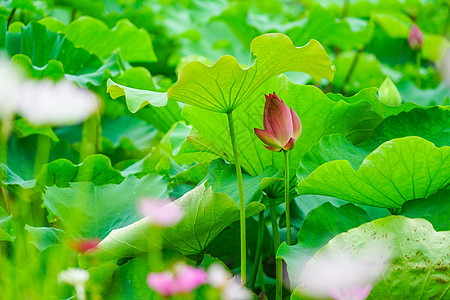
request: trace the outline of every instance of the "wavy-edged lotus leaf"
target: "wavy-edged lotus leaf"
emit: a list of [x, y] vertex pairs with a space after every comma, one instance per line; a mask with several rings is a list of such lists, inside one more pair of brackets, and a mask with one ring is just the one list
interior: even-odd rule
[[16, 229], [15, 224], [11, 218], [11, 217], [1, 206], [0, 209], [0, 241], [7, 241], [11, 242], [15, 240], [16, 236], [16, 232], [15, 234]]
[[41, 252], [51, 246], [64, 243], [62, 242], [66, 237], [64, 231], [56, 228], [48, 227], [34, 227], [27, 224], [24, 229], [27, 231], [27, 236], [29, 243], [33, 244], [37, 249]]
[[409, 200], [428, 197], [440, 189], [444, 189], [450, 184], [450, 147], [437, 148], [433, 143], [419, 137], [405, 137], [385, 142], [366, 157], [356, 171], [348, 160], [339, 160], [328, 162], [319, 166], [307, 177], [299, 182], [298, 189], [299, 194], [316, 194], [336, 197], [353, 203], [397, 209], [402, 207], [403, 203]]
[[316, 81], [324, 77], [332, 81], [334, 74], [334, 68], [329, 57], [318, 41], [312, 40], [303, 47], [295, 47], [290, 39], [286, 35], [278, 33], [260, 35], [253, 40], [250, 46], [251, 51], [257, 58], [252, 66], [247, 69], [243, 70], [235, 58], [231, 56], [222, 56], [213, 66], [208, 67], [198, 62], [192, 62], [184, 66], [180, 72], [178, 82], [167, 91], [170, 99], [200, 107], [216, 112], [229, 112], [234, 110], [253, 94], [255, 90], [271, 77], [290, 71], [299, 71], [307, 73]]
[[112, 80], [108, 78], [107, 87], [107, 91], [111, 96], [111, 98], [116, 99], [121, 96], [125, 96], [128, 109], [133, 113], [137, 112], [140, 109], [149, 104], [153, 106], [160, 107], [166, 105], [168, 100], [167, 93], [155, 92], [156, 91], [143, 90], [132, 88], [117, 84]]
[[298, 243], [289, 247], [286, 243], [281, 244], [276, 255], [286, 261], [290, 280], [294, 287], [300, 284], [299, 277], [303, 268], [307, 262], [314, 254], [318, 250], [325, 245], [334, 237], [338, 234], [361, 225], [372, 220], [363, 209], [353, 204], [345, 204], [337, 208], [329, 202], [326, 202], [311, 211], [306, 217], [297, 235]]
[[[163, 247], [178, 250], [184, 255], [197, 255], [202, 254], [210, 242], [224, 229], [235, 221], [239, 220], [239, 206], [226, 194], [214, 192], [211, 187], [206, 188], [205, 184], [201, 184], [196, 188], [187, 193], [169, 205], [177, 205], [185, 211], [185, 216], [177, 225], [165, 229], [163, 237]], [[90, 265], [119, 259], [125, 257], [131, 257], [136, 256], [147, 251], [152, 242], [152, 236], [154, 229], [146, 217], [126, 227], [114, 230], [99, 244], [99, 248], [95, 251], [80, 257], [80, 263], [83, 265]], [[252, 202], [246, 208], [246, 216], [249, 217], [264, 209], [263, 204]]]
[[419, 136], [433, 143], [439, 147], [446, 146], [450, 146], [450, 110], [444, 107], [436, 106], [437, 107], [417, 108], [407, 112], [402, 112], [397, 115], [389, 116], [380, 123], [373, 132], [373, 136], [356, 146], [351, 143], [341, 134], [335, 134], [322, 137], [318, 142], [313, 145], [303, 157], [297, 172], [297, 177], [301, 179], [306, 177], [319, 166], [327, 162], [335, 160], [348, 160], [354, 169], [358, 169], [365, 157], [383, 143], [392, 139], [409, 136]]
[[28, 136], [36, 134], [45, 135], [49, 137], [52, 141], [57, 142], [59, 141], [59, 139], [53, 131], [51, 127], [52, 126], [36, 126], [29, 123], [26, 119], [20, 117], [15, 120], [14, 119], [13, 129], [12, 129], [15, 136], [20, 139]]
[[[107, 58], [117, 49], [119, 49], [124, 59], [129, 62], [153, 62], [157, 60], [156, 56], [153, 50], [151, 38], [147, 31], [143, 29], [139, 29], [127, 19], [122, 19], [118, 21], [114, 28], [110, 29], [106, 24], [99, 20], [92, 17], [83, 16], [63, 28], [61, 32], [65, 34], [67, 38], [73, 42], [76, 46], [81, 47], [93, 53], [102, 59]], [[95, 35], [91, 34], [95, 31]]]
[[37, 184], [43, 187], [56, 185], [58, 187], [67, 187], [72, 182], [92, 182], [95, 186], [110, 184], [120, 184], [125, 178], [122, 176], [120, 171], [112, 167], [110, 159], [106, 156], [99, 154], [95, 154], [88, 157], [80, 164], [76, 165], [66, 159], [59, 159], [44, 165], [41, 171], [38, 175], [36, 179]]
[[90, 182], [83, 182], [71, 183], [69, 187], [65, 188], [54, 187], [48, 187], [43, 197], [43, 204], [49, 211], [52, 219], [57, 217], [61, 220], [67, 231], [71, 236], [87, 238], [94, 237], [102, 238], [109, 234], [112, 230], [131, 224], [139, 220], [140, 216], [137, 210], [137, 205], [144, 197], [157, 198], [168, 198], [168, 193], [167, 182], [159, 175], [152, 174], [139, 179], [131, 175], [118, 185], [112, 184], [101, 186], [96, 186]]
[[416, 199], [408, 201], [403, 204], [402, 208], [399, 213], [400, 214], [410, 218], [423, 218], [427, 220], [432, 224], [436, 231], [446, 231], [450, 230], [450, 219], [444, 216], [450, 216], [450, 190], [440, 190], [428, 198]]
[[160, 93], [156, 92], [157, 89], [150, 73], [147, 69], [140, 67], [135, 67], [124, 71], [120, 76], [114, 78], [114, 81], [108, 83], [108, 90], [113, 99], [124, 96], [128, 111], [135, 113], [134, 116], [151, 124], [162, 132], [167, 132], [174, 123], [183, 119], [181, 116], [181, 110], [177, 102], [173, 100], [167, 100], [167, 93]]
[[[275, 91], [279, 97], [299, 115], [303, 126], [303, 131], [294, 148], [290, 152], [290, 173], [294, 176], [301, 158], [308, 149], [323, 136], [335, 133], [349, 134], [359, 132], [366, 135], [374, 130], [381, 120], [380, 116], [375, 112], [371, 103], [362, 99], [353, 103], [348, 103], [344, 101], [332, 101], [320, 90], [313, 86], [296, 85], [288, 80], [286, 76], [282, 75], [267, 82], [258, 90], [254, 93], [249, 101], [232, 113], [236, 125], [237, 145], [240, 153], [241, 165], [248, 174], [255, 176], [262, 173], [266, 167], [273, 165], [280, 170], [284, 169], [284, 160], [282, 154], [266, 150], [262, 143], [254, 133], [254, 128], [263, 128], [264, 95]], [[189, 137], [185, 143], [191, 145], [185, 149], [190, 152], [196, 151], [207, 153], [213, 153], [230, 162], [234, 162], [229, 132], [227, 116], [224, 114], [206, 111], [200, 108], [191, 106], [184, 106], [182, 113], [183, 117], [190, 122], [196, 130]]]
[[[449, 271], [450, 251], [449, 232], [436, 232], [428, 221], [421, 219], [411, 219], [401, 216], [390, 216], [385, 218], [375, 220], [336, 236], [312, 257], [305, 266], [300, 277], [301, 282], [310, 274], [325, 255], [334, 254], [338, 256], [347, 254], [352, 255], [372, 250], [367, 248], [375, 241], [385, 244], [392, 250], [391, 264], [380, 276], [379, 282], [373, 288], [368, 299], [405, 299], [409, 298], [420, 299], [443, 299], [448, 291], [450, 279]], [[302, 284], [296, 288], [291, 299], [304, 299], [298, 296], [304, 294], [308, 291]], [[386, 253], [373, 252], [374, 260]]]

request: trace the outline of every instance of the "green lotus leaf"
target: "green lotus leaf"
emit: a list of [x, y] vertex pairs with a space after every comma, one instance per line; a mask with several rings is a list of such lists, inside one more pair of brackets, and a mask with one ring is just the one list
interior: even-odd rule
[[53, 187], [48, 187], [43, 198], [43, 204], [49, 211], [51, 216], [60, 218], [65, 227], [68, 234], [75, 237], [98, 237], [102, 238], [109, 234], [112, 230], [128, 225], [140, 219], [139, 213], [137, 211], [137, 205], [144, 197], [161, 198], [167, 198], [168, 194], [167, 183], [162, 177], [154, 174], [138, 179], [133, 176], [128, 176], [120, 185], [112, 184], [101, 186], [95, 186], [92, 182], [87, 183], [83, 182], [71, 183], [69, 187], [65, 188]]
[[[450, 254], [449, 232], [436, 232], [428, 221], [421, 219], [411, 219], [401, 216], [391, 216], [375, 220], [336, 236], [310, 259], [298, 279], [302, 282], [316, 266], [325, 255], [356, 255], [363, 251], [377, 251], [377, 247], [370, 248], [374, 240], [387, 244], [392, 250], [392, 258], [390, 266], [380, 275], [380, 281], [376, 283], [367, 299], [444, 299], [448, 291], [450, 278], [448, 271]], [[301, 283], [296, 289], [291, 299], [300, 299], [309, 292]], [[381, 255], [377, 252], [373, 252], [374, 260]]]
[[28, 241], [36, 247], [39, 251], [43, 251], [49, 247], [58, 244], [62, 244], [66, 234], [62, 230], [50, 227], [36, 227], [25, 225], [25, 229], [28, 235]]
[[450, 230], [450, 219], [442, 216], [446, 216], [450, 215], [450, 201], [448, 201], [450, 198], [450, 190], [440, 190], [428, 198], [416, 199], [405, 202], [400, 210], [399, 214], [403, 215], [409, 218], [423, 218], [432, 223], [435, 230], [438, 231], [446, 231]]
[[[185, 211], [186, 215], [178, 224], [172, 227], [165, 229], [163, 237], [163, 247], [177, 250], [184, 255], [195, 255], [202, 254], [210, 242], [224, 229], [232, 223], [239, 220], [239, 206], [226, 194], [214, 192], [211, 188], [206, 188], [205, 183], [197, 187], [176, 200], [170, 205], [177, 205]], [[79, 257], [81, 265], [90, 265], [119, 259], [123, 257], [133, 257], [146, 252], [152, 240], [153, 229], [148, 220], [145, 218], [127, 226], [113, 231], [99, 244], [98, 250], [87, 255]], [[249, 217], [264, 209], [262, 204], [252, 202], [246, 208], [246, 216]]]
[[[348, 160], [337, 160], [328, 162], [319, 166], [307, 177], [299, 182], [298, 189], [299, 194], [316, 194], [336, 197], [354, 203], [396, 209], [402, 207], [403, 203], [409, 200], [420, 198], [425, 198], [433, 194], [438, 190], [447, 188], [450, 182], [450, 147], [446, 146], [439, 148], [432, 143], [422, 138], [413, 136], [402, 138], [394, 139], [384, 143], [368, 155], [362, 162], [357, 171]], [[352, 164], [356, 166], [358, 162]]]
[[79, 165], [75, 165], [67, 159], [60, 159], [53, 161], [48, 164], [44, 165], [41, 171], [38, 175], [36, 179], [37, 184], [43, 187], [46, 186], [68, 187], [70, 182], [91, 182], [96, 186], [110, 184], [120, 184], [124, 179], [119, 170], [114, 169], [109, 158], [100, 154], [96, 154], [89, 156]]
[[119, 49], [124, 59], [129, 62], [153, 62], [157, 60], [156, 56], [153, 50], [151, 38], [147, 31], [143, 29], [139, 29], [127, 19], [123, 19], [117, 22], [116, 26], [111, 29], [104, 23], [97, 19], [91, 17], [83, 16], [63, 28], [61, 32], [78, 47], [81, 47], [93, 53], [103, 59], [109, 58], [115, 50]]
[[11, 217], [1, 206], [0, 209], [0, 241], [7, 241], [11, 242], [15, 240], [16, 236], [16, 228], [15, 224], [11, 218]]
[[[125, 96], [125, 102], [129, 111], [133, 112], [135, 117], [143, 120], [151, 124], [159, 130], [163, 132], [167, 132], [175, 122], [182, 120], [180, 107], [176, 101], [167, 99], [166, 93], [158, 93], [152, 77], [147, 69], [141, 67], [138, 67], [125, 70], [120, 76], [115, 77], [113, 82], [109, 82], [108, 85], [112, 92], [110, 95], [114, 100], [121, 95]], [[139, 107], [139, 111], [135, 112]], [[150, 103], [152, 105], [146, 105]]]
[[285, 260], [287, 266], [290, 279], [294, 287], [300, 284], [299, 277], [303, 268], [307, 262], [320, 248], [324, 246], [334, 237], [338, 234], [361, 225], [372, 220], [362, 208], [352, 204], [345, 204], [337, 208], [329, 202], [325, 202], [311, 211], [306, 217], [297, 235], [298, 243], [290, 247], [285, 243], [281, 244], [277, 252], [277, 256]]
[[[313, 144], [323, 136], [335, 133], [350, 134], [359, 134], [365, 137], [373, 131], [377, 124], [381, 121], [381, 117], [375, 112], [371, 103], [363, 99], [350, 103], [343, 101], [333, 102], [317, 88], [313, 86], [306, 86], [293, 84], [283, 75], [267, 82], [256, 92], [251, 97], [248, 105], [243, 105], [233, 113], [237, 130], [237, 145], [241, 154], [241, 164], [243, 168], [249, 175], [254, 176], [262, 173], [266, 167], [273, 165], [280, 170], [284, 169], [283, 154], [268, 151], [254, 133], [254, 128], [263, 128], [264, 95], [275, 91], [280, 98], [298, 114], [302, 122], [303, 130], [302, 134], [296, 143], [294, 149], [290, 151], [290, 173], [294, 176], [301, 158]], [[191, 153], [195, 151], [208, 154], [213, 153], [230, 162], [234, 161], [229, 133], [227, 116], [219, 113], [209, 112], [197, 107], [185, 106], [182, 112], [183, 117], [190, 122], [195, 129], [186, 141], [189, 146], [183, 147], [180, 152], [187, 151]]]
[[111, 96], [111, 98], [116, 99], [121, 96], [125, 96], [128, 108], [130, 112], [134, 113], [145, 106], [149, 104], [153, 106], [160, 107], [166, 105], [168, 100], [167, 93], [155, 92], [156, 91], [143, 90], [132, 88], [117, 84], [112, 80], [108, 78], [107, 87], [107, 91]]
[[450, 146], [450, 110], [444, 107], [437, 106], [429, 108], [417, 108], [407, 112], [402, 112], [397, 115], [389, 116], [380, 123], [373, 132], [373, 136], [356, 146], [351, 143], [341, 134], [335, 134], [323, 137], [322, 139], [313, 145], [303, 157], [296, 176], [301, 179], [306, 177], [319, 166], [327, 162], [335, 160], [347, 160], [354, 169], [358, 169], [365, 157], [383, 143], [395, 138], [410, 136], [418, 136], [428, 140], [439, 147], [446, 146]]
[[216, 112], [227, 112], [232, 111], [242, 104], [260, 86], [267, 80], [277, 75], [290, 71], [299, 71], [307, 73], [316, 81], [324, 77], [332, 81], [334, 74], [334, 69], [328, 56], [318, 41], [312, 39], [307, 45], [298, 48], [293, 45], [291, 40], [284, 34], [274, 33], [276, 34], [265, 34], [255, 38], [250, 45], [251, 51], [257, 58], [252, 66], [244, 70], [240, 67], [236, 59], [231, 56], [223, 56], [210, 68], [198, 62], [192, 62], [184, 66], [180, 72], [177, 84], [171, 87], [168, 92], [168, 98], [200, 107]]

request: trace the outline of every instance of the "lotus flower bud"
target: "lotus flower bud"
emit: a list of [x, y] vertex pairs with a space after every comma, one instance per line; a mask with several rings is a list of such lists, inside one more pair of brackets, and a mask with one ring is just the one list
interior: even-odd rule
[[409, 35], [408, 41], [411, 49], [416, 51], [421, 49], [423, 44], [424, 38], [423, 32], [421, 30], [416, 24], [414, 24], [411, 29]]
[[264, 130], [255, 128], [254, 131], [258, 138], [266, 144], [265, 147], [272, 151], [278, 152], [282, 150], [292, 150], [296, 141], [300, 136], [302, 131], [302, 127], [300, 119], [293, 109], [288, 107], [274, 92], [273, 94], [265, 95], [266, 99], [263, 122]]
[[378, 92], [380, 101], [389, 106], [398, 106], [402, 104], [402, 99], [400, 94], [397, 88], [394, 83], [388, 75], [381, 85]]

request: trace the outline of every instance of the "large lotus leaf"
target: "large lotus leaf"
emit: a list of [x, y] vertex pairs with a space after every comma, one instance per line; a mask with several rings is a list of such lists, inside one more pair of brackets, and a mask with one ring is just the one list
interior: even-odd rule
[[433, 226], [436, 231], [446, 231], [450, 230], [450, 219], [444, 216], [450, 216], [450, 190], [440, 190], [428, 198], [415, 199], [408, 201], [403, 204], [402, 208], [399, 213], [400, 214], [410, 218], [424, 218], [434, 225]]
[[[4, 182], [6, 184], [13, 185], [17, 184], [25, 188], [30, 188], [34, 186], [34, 180], [35, 176], [34, 172], [35, 164], [36, 152], [38, 135], [34, 134], [23, 138], [16, 138], [13, 134], [9, 139], [8, 144], [7, 167], [4, 165], [0, 165], [1, 168], [7, 171], [7, 177]], [[79, 159], [79, 153], [73, 150], [68, 143], [64, 141], [57, 142], [59, 143], [52, 142], [49, 160], [50, 161], [63, 158], [73, 162], [78, 163]]]
[[[421, 219], [411, 219], [401, 216], [391, 216], [373, 221], [350, 230], [335, 237], [324, 247], [314, 255], [312, 259], [308, 261], [299, 278], [301, 282], [307, 277], [326, 255], [336, 255], [336, 257], [344, 255], [356, 255], [363, 251], [377, 251], [378, 247], [370, 248], [374, 240], [386, 243], [392, 251], [392, 260], [390, 266], [380, 276], [380, 280], [373, 288], [368, 299], [444, 299], [448, 291], [450, 278], [448, 271], [450, 254], [449, 232], [436, 232], [428, 221]], [[301, 284], [295, 291], [292, 299], [304, 299], [298, 296], [309, 291]], [[373, 252], [374, 260], [386, 253]]]
[[450, 90], [447, 85], [445, 81], [441, 82], [437, 87], [428, 89], [422, 89], [418, 88], [415, 84], [410, 81], [403, 81], [399, 83], [398, 82], [397, 87], [403, 99], [416, 103], [423, 106], [440, 105], [448, 104], [450, 96]]
[[100, 154], [96, 154], [89, 156], [80, 165], [75, 165], [67, 159], [60, 159], [53, 161], [46, 165], [44, 165], [36, 180], [37, 184], [43, 187], [46, 186], [68, 187], [70, 182], [92, 182], [95, 186], [110, 184], [120, 184], [124, 179], [119, 170], [115, 169], [111, 166], [111, 162], [109, 158]]
[[36, 134], [45, 135], [49, 137], [52, 141], [57, 142], [59, 141], [59, 139], [55, 134], [52, 129], [51, 126], [36, 126], [29, 123], [26, 119], [20, 117], [15, 120], [14, 119], [13, 130], [12, 128], [14, 135], [18, 138], [23, 138], [32, 135]]
[[372, 22], [354, 18], [342, 19], [337, 19], [329, 12], [319, 6], [315, 6], [310, 12], [306, 22], [303, 26], [296, 26], [287, 31], [286, 34], [297, 44], [303, 44], [309, 41], [309, 39], [315, 39], [327, 46], [336, 46], [343, 50], [359, 49], [372, 37], [373, 26]]
[[34, 245], [41, 252], [53, 245], [62, 244], [66, 234], [62, 230], [50, 227], [36, 227], [25, 225], [25, 229], [27, 232], [27, 238], [28, 242]]
[[156, 56], [153, 50], [151, 38], [147, 31], [143, 29], [139, 29], [127, 19], [123, 19], [118, 22], [114, 28], [109, 29], [107, 25], [101, 21], [91, 17], [84, 16], [69, 24], [60, 31], [77, 46], [86, 49], [101, 58], [107, 58], [117, 49], [119, 49], [125, 60], [129, 62], [152, 62], [156, 61]]
[[[231, 224], [239, 219], [239, 206], [226, 194], [214, 192], [211, 188], [206, 188], [203, 183], [169, 205], [177, 205], [185, 211], [185, 217], [176, 225], [165, 230], [163, 237], [163, 247], [174, 249], [179, 251], [185, 255], [195, 255], [202, 254], [210, 242], [224, 229]], [[149, 245], [152, 241], [152, 236], [153, 232], [152, 227], [148, 220], [144, 218], [126, 227], [114, 230], [99, 244], [98, 250], [79, 259], [81, 264], [95, 264], [119, 259], [123, 257], [131, 257], [136, 256], [147, 251]], [[246, 208], [246, 216], [249, 217], [264, 209], [262, 204], [252, 202]]]
[[[237, 188], [238, 184], [236, 177], [236, 169], [234, 165], [228, 164], [221, 159], [217, 159], [212, 162], [210, 166], [209, 172], [205, 179], [208, 185], [216, 192], [224, 193], [228, 195], [237, 203], [239, 203], [239, 197]], [[263, 179], [272, 177], [279, 173], [274, 167], [268, 167], [265, 171], [256, 177], [252, 177], [244, 173], [243, 175], [244, 191], [246, 205], [253, 201], [258, 201], [262, 198], [261, 187], [261, 183]]]
[[135, 117], [139, 118], [151, 124], [163, 132], [167, 132], [173, 124], [182, 119], [179, 106], [177, 102], [173, 100], [168, 101], [166, 93], [162, 93], [156, 92], [156, 88], [151, 75], [147, 69], [138, 67], [127, 70], [121, 75], [108, 82], [108, 91], [113, 99], [124, 96], [128, 110], [135, 114]]
[[403, 203], [409, 200], [428, 197], [438, 190], [447, 188], [450, 182], [450, 147], [437, 148], [433, 143], [419, 137], [407, 137], [390, 140], [384, 143], [366, 157], [356, 171], [348, 160], [335, 160], [319, 166], [307, 177], [299, 182], [298, 190], [299, 194], [316, 194], [336, 197], [354, 203], [390, 208], [401, 208]]
[[[244, 170], [253, 177], [262, 173], [266, 167], [273, 165], [280, 170], [284, 169], [284, 162], [283, 155], [279, 153], [268, 151], [254, 133], [254, 128], [263, 128], [264, 95], [275, 91], [280, 98], [298, 114], [302, 122], [303, 128], [302, 134], [296, 143], [294, 149], [290, 151], [290, 174], [294, 175], [303, 154], [317, 141], [323, 136], [335, 133], [350, 134], [360, 133], [364, 135], [371, 132], [381, 120], [380, 116], [375, 112], [371, 103], [362, 99], [353, 103], [348, 103], [344, 101], [333, 102], [317, 88], [313, 86], [306, 86], [293, 84], [284, 76], [280, 76], [269, 81], [253, 94], [251, 101], [237, 109], [233, 114], [237, 130], [237, 143], [241, 156], [241, 164]], [[209, 112], [197, 107], [185, 106], [182, 112], [183, 116], [190, 122], [197, 131], [192, 134], [185, 143], [192, 145], [188, 150], [193, 153], [193, 148], [200, 152], [213, 153], [233, 163], [233, 157], [227, 118], [224, 114]]]
[[133, 176], [129, 176], [119, 185], [112, 184], [103, 186], [96, 186], [92, 183], [72, 183], [69, 188], [48, 187], [44, 196], [44, 200], [43, 204], [50, 212], [54, 216], [60, 218], [68, 233], [73, 236], [80, 237], [98, 237], [102, 238], [109, 234], [111, 230], [128, 225], [140, 219], [139, 213], [137, 211], [137, 203], [145, 197], [160, 198], [166, 198], [168, 195], [167, 184], [163, 178], [157, 175], [149, 175], [140, 179]]
[[117, 99], [118, 97], [125, 96], [128, 108], [132, 113], [136, 112], [140, 109], [149, 104], [153, 106], [160, 107], [166, 105], [168, 100], [167, 97], [167, 93], [155, 92], [156, 91], [143, 90], [132, 88], [117, 84], [112, 80], [108, 78], [107, 87], [107, 91], [113, 99]]
[[10, 242], [14, 241], [16, 237], [16, 233], [15, 232], [16, 228], [14, 223], [9, 214], [1, 207], [0, 208], [0, 241], [10, 241]]
[[13, 56], [17, 54], [23, 54], [31, 58], [33, 65], [37, 67], [43, 67], [51, 60], [56, 60], [62, 63], [67, 74], [77, 74], [90, 73], [93, 69], [97, 69], [103, 65], [102, 61], [95, 55], [84, 49], [78, 48], [68, 39], [63, 34], [59, 34], [48, 31], [46, 27], [38, 23], [33, 22], [22, 28], [21, 33], [6, 32], [4, 35], [0, 36], [0, 45], [4, 44], [4, 48], [9, 56]]
[[298, 243], [289, 247], [285, 242], [278, 248], [277, 256], [285, 260], [287, 264], [288, 271], [291, 282], [294, 287], [299, 284], [299, 276], [303, 268], [307, 262], [314, 254], [318, 250], [325, 245], [334, 237], [338, 234], [372, 220], [362, 208], [352, 204], [346, 204], [339, 207], [334, 207], [330, 202], [326, 202], [312, 210], [305, 219], [297, 235]]
[[428, 140], [439, 147], [446, 146], [450, 146], [450, 110], [444, 107], [437, 106], [430, 108], [417, 108], [407, 112], [402, 112], [397, 115], [390, 116], [383, 120], [374, 130], [372, 138], [366, 140], [356, 146], [351, 143], [341, 134], [335, 134], [323, 137], [321, 140], [314, 144], [302, 158], [297, 174], [300, 179], [304, 178], [321, 165], [327, 162], [335, 160], [348, 160], [351, 165], [354, 169], [358, 169], [366, 156], [367, 156], [381, 144], [392, 139], [408, 136], [418, 136]]
[[307, 45], [298, 48], [293, 45], [291, 40], [283, 34], [265, 34], [254, 39], [251, 44], [251, 51], [257, 58], [252, 66], [244, 70], [240, 67], [236, 59], [231, 56], [223, 56], [210, 68], [198, 62], [192, 62], [184, 66], [180, 72], [177, 84], [171, 87], [168, 92], [169, 99], [187, 103], [213, 111], [226, 113], [233, 110], [243, 103], [253, 92], [267, 80], [279, 74], [291, 71], [299, 71], [307, 73], [316, 81], [324, 77], [332, 81], [334, 69], [328, 56], [318, 41], [312, 39]]
[[[336, 70], [335, 78], [333, 82], [333, 85], [348, 93], [357, 92], [361, 89], [375, 86], [377, 87], [381, 85], [387, 75], [383, 73], [380, 63], [374, 55], [369, 53], [364, 52], [360, 53], [356, 52], [343, 52], [338, 55], [335, 60]], [[352, 65], [356, 55], [358, 55], [357, 61], [351, 76], [349, 80], [346, 83], [345, 79]]]

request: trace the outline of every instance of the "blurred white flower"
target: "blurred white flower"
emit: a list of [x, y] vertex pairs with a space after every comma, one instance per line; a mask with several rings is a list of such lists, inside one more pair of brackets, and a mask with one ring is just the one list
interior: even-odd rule
[[45, 80], [35, 81], [29, 80], [21, 86], [20, 100], [17, 104], [17, 112], [27, 119], [30, 122], [35, 125], [68, 125], [81, 122], [90, 116], [98, 110], [99, 104], [95, 95], [89, 91], [81, 88], [68, 81], [63, 80], [55, 83], [49, 80]]
[[7, 122], [9, 122], [15, 112], [17, 103], [20, 98], [21, 85], [23, 81], [23, 76], [19, 69], [15, 68], [14, 66], [10, 66], [9, 61], [4, 57], [0, 55], [0, 120], [4, 120]]
[[79, 300], [83, 300], [86, 299], [85, 286], [85, 285], [89, 279], [89, 272], [85, 270], [77, 268], [69, 268], [68, 270], [62, 271], [58, 274], [58, 282], [61, 283], [65, 283], [74, 286], [75, 289]]
[[217, 263], [211, 265], [208, 269], [208, 283], [213, 287], [221, 290], [223, 300], [245, 300], [252, 299], [252, 296], [249, 290], [243, 286], [240, 279], [236, 277], [232, 277], [225, 269], [221, 264]]
[[303, 270], [300, 277], [301, 287], [302, 292], [313, 298], [332, 298], [336, 300], [363, 300], [367, 298], [372, 288], [377, 282], [390, 263], [391, 253], [387, 244], [380, 242], [372, 242], [357, 251], [349, 248], [340, 249], [329, 247], [319, 251], [307, 264]]
[[139, 205], [139, 211], [143, 217], [147, 217], [148, 221], [154, 225], [162, 227], [170, 227], [175, 225], [182, 219], [184, 215], [184, 211], [177, 205], [169, 200], [154, 199], [144, 198]]

